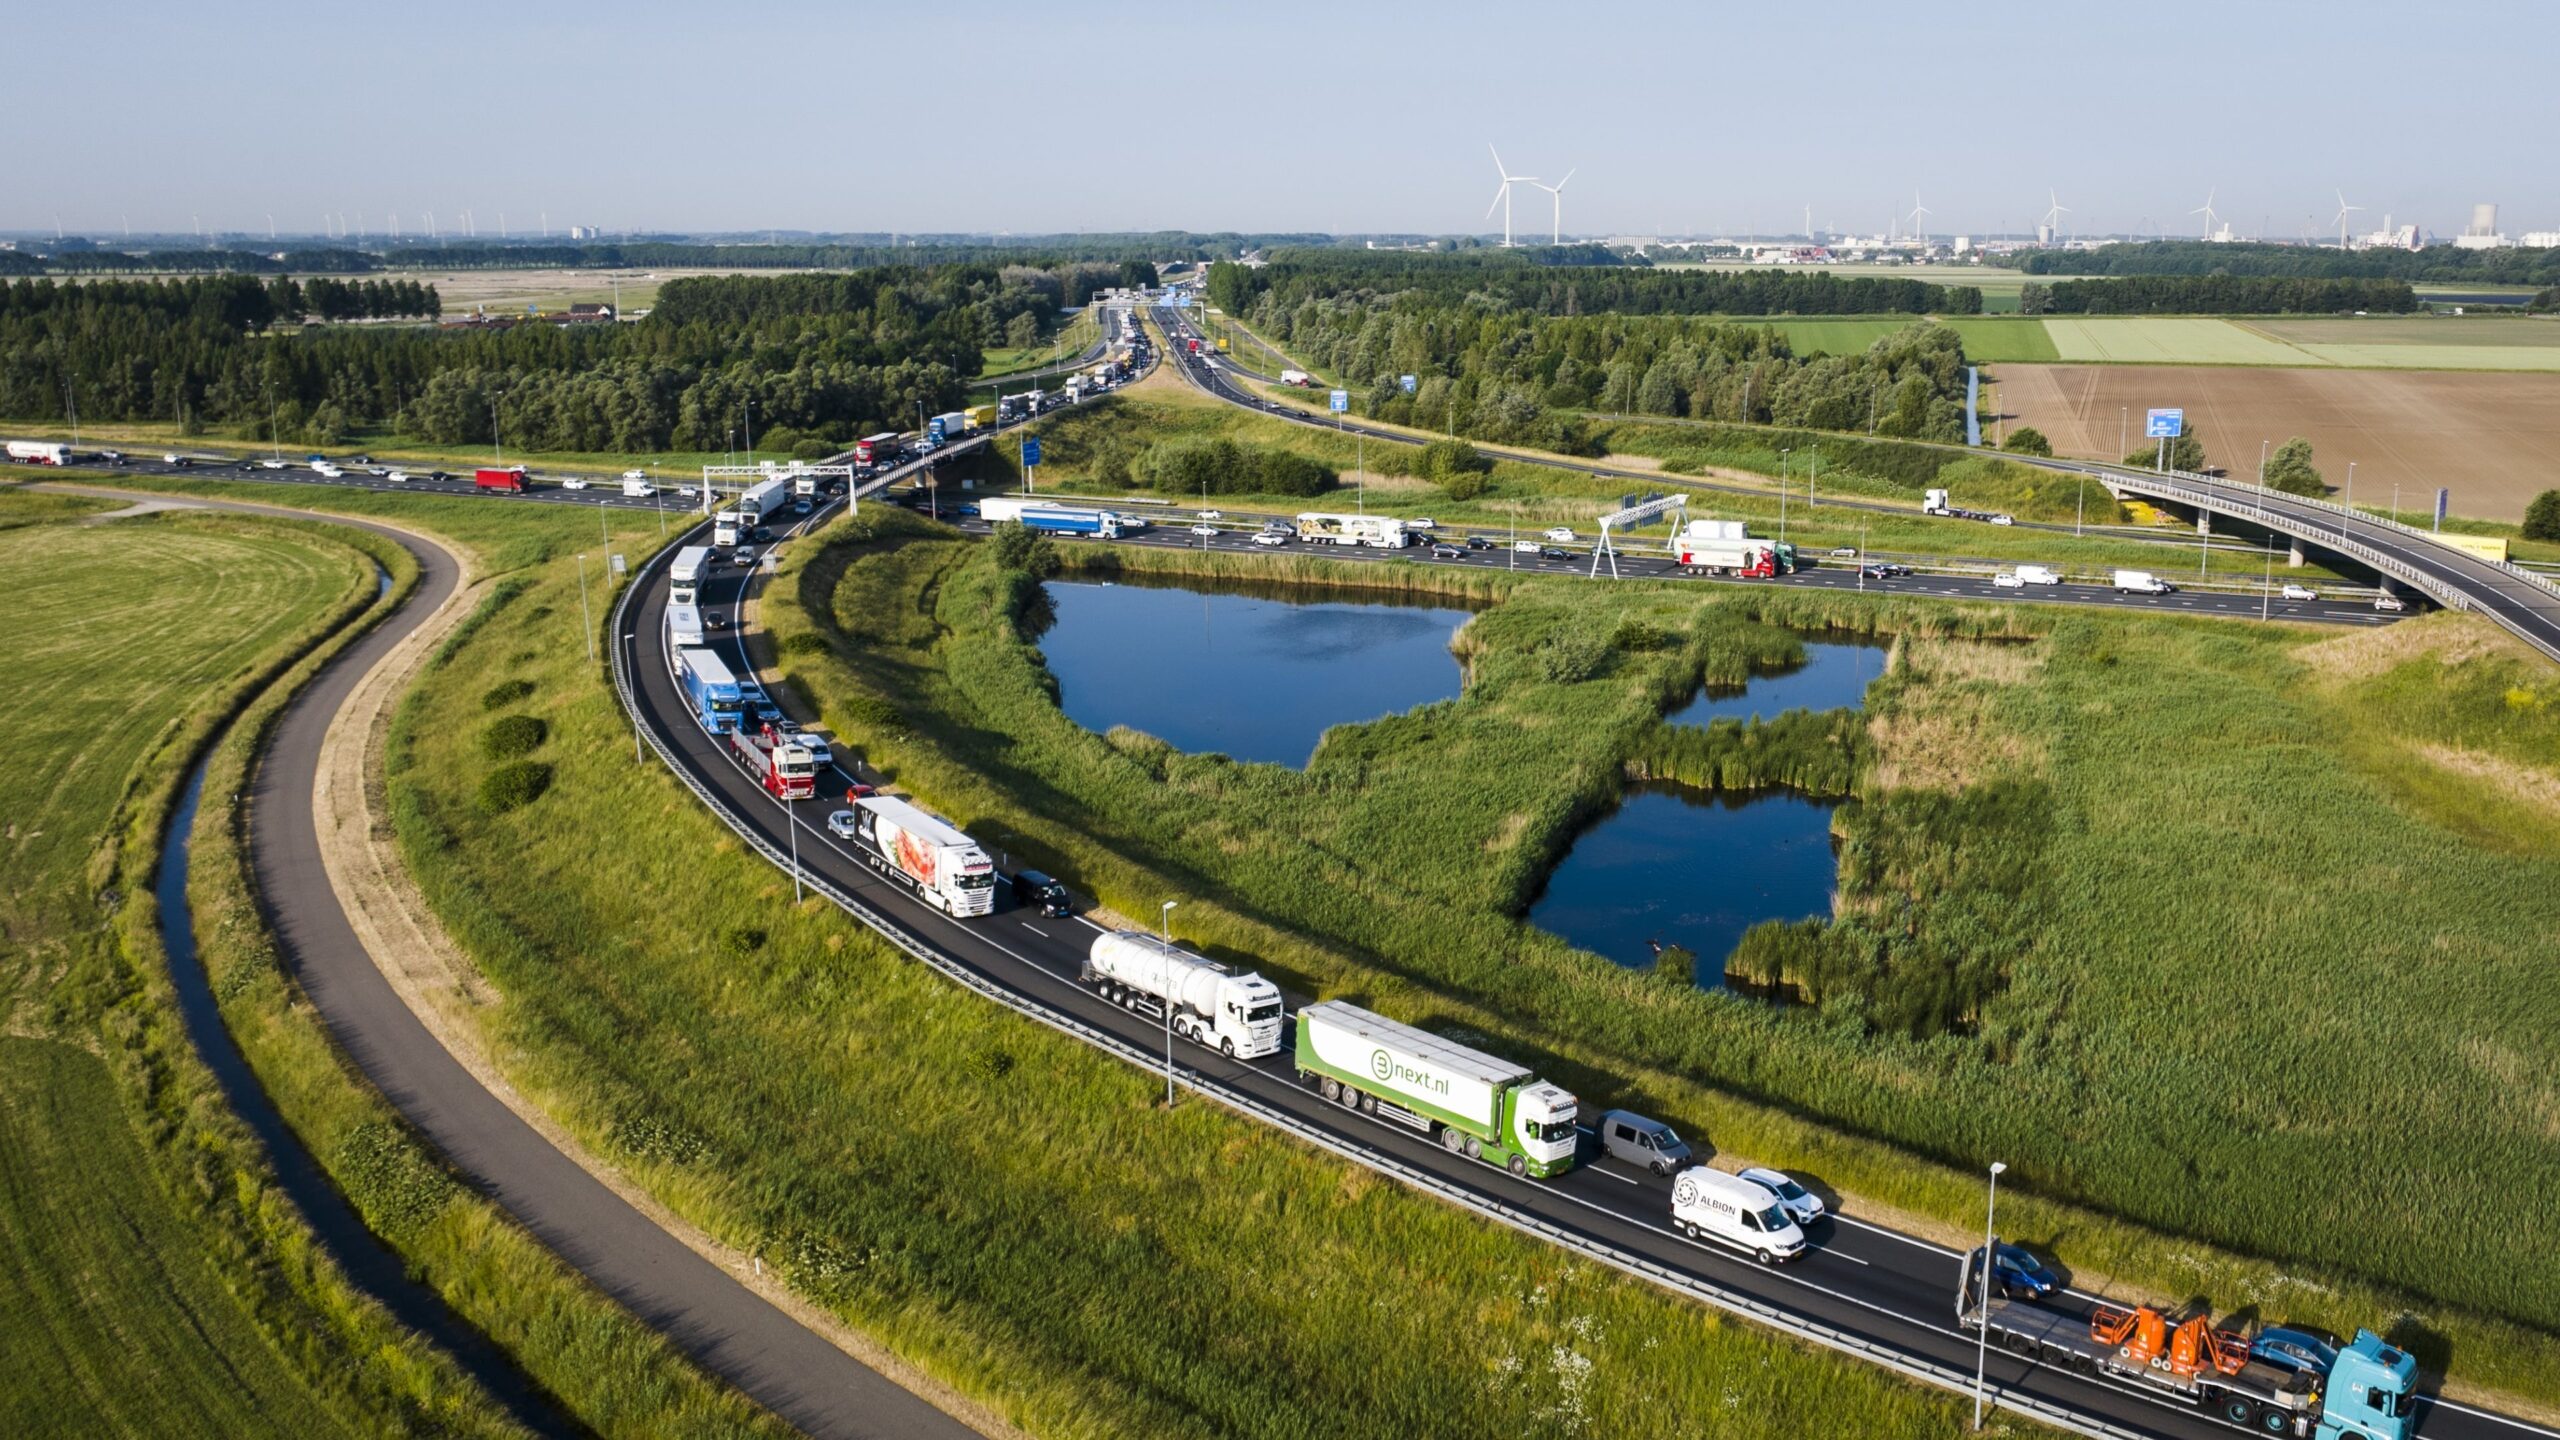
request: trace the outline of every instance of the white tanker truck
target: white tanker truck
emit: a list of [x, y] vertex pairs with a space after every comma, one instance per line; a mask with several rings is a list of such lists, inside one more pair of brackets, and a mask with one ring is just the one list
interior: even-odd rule
[[1224, 965], [1178, 948], [1140, 931], [1118, 931], [1096, 937], [1078, 979], [1117, 1004], [1154, 1018], [1163, 1018], [1170, 1005], [1172, 1029], [1185, 1038], [1234, 1058], [1259, 1058], [1279, 1051], [1282, 998], [1275, 985], [1256, 974], [1236, 974]]

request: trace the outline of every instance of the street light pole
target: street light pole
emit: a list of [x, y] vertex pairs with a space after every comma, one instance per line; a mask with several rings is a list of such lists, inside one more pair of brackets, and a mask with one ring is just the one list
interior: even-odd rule
[[1781, 544], [1785, 542], [1788, 487], [1787, 486], [1787, 466], [1790, 449], [1783, 446], [1780, 450], [1781, 462], [1781, 483], [1780, 488], [1781, 510], [1780, 533], [1778, 539]]
[[[1169, 992], [1158, 997], [1164, 1018], [1166, 1091], [1165, 1102], [1168, 1109], [1174, 1104], [1175, 1092], [1173, 1034], [1171, 1022], [1172, 1001]], [[1169, 900], [1160, 905], [1159, 930], [1160, 948], [1165, 961], [1168, 978], [1171, 970], [1172, 950], [1169, 938], [1169, 914], [1181, 902]]]
[[585, 634], [588, 657], [591, 663], [596, 659], [594, 636], [588, 601], [584, 551], [578, 554], [582, 620], [582, 629]]
[[1975, 1385], [1973, 1427], [1977, 1431], [1982, 1430], [1985, 1405], [1985, 1376], [1987, 1361], [1988, 1303], [1993, 1271], [1993, 1216], [1996, 1212], [1996, 1181], [2006, 1168], [2005, 1163], [1996, 1161], [1990, 1166], [1989, 1196], [1987, 1200], [1985, 1240], [1979, 1273], [1979, 1300], [1981, 1308], [1981, 1322], [1977, 1330], [1977, 1372]]
[[2344, 501], [2345, 508], [2341, 516], [2341, 536], [2343, 540], [2347, 535], [2352, 515], [2352, 493], [2355, 462], [2351, 461], [2348, 470], [2345, 484]]

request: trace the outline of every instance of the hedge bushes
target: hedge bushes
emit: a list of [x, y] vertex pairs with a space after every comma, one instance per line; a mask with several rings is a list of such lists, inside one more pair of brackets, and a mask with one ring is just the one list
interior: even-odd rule
[[1316, 496], [1336, 487], [1338, 475], [1315, 461], [1281, 448], [1243, 444], [1223, 438], [1163, 442], [1149, 447], [1132, 466], [1133, 478], [1142, 486], [1174, 494], [1256, 494]]
[[516, 761], [501, 766], [485, 776], [478, 787], [477, 800], [483, 810], [493, 815], [520, 808], [539, 798], [550, 786], [553, 776], [552, 766], [534, 761]]
[[511, 760], [530, 754], [547, 740], [547, 723], [537, 717], [523, 714], [513, 714], [501, 718], [482, 731], [480, 746], [483, 757], [494, 760]]

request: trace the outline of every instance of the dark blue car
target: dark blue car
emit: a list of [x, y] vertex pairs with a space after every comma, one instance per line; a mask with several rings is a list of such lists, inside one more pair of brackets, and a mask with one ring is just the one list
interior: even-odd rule
[[[1993, 1279], [2003, 1297], [2038, 1299], [2050, 1298], [2061, 1289], [2060, 1279], [2035, 1256], [2025, 1249], [2001, 1242], [1994, 1249]], [[1968, 1255], [1969, 1264], [1978, 1264], [1981, 1252], [1979, 1247]]]
[[2270, 1326], [2260, 1330], [2251, 1341], [2251, 1358], [2289, 1370], [2325, 1375], [2337, 1364], [2338, 1342], [2323, 1332], [2299, 1328]]

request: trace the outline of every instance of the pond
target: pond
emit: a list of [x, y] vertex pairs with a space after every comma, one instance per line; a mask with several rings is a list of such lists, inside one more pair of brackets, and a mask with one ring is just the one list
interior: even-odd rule
[[1448, 644], [1472, 612], [1451, 602], [1411, 602], [1368, 593], [1154, 583], [1051, 581], [1047, 587], [1054, 618], [1038, 641], [1070, 719], [1097, 733], [1122, 725], [1155, 736], [1181, 750], [1300, 767], [1311, 758], [1323, 733], [1334, 725], [1375, 719], [1459, 695], [1464, 675]]
[[[1724, 961], [1747, 930], [1761, 921], [1828, 917], [1839, 870], [1829, 834], [1834, 802], [1780, 789], [1728, 795], [1663, 783], [1639, 787], [1577, 837], [1528, 913], [1532, 924], [1630, 969], [1651, 967], [1656, 945], [1685, 947], [1695, 955], [1698, 984], [1721, 986]], [[1667, 719], [1701, 725], [1718, 718], [1772, 717], [1790, 709], [1862, 708], [1866, 686], [1882, 674], [1888, 650], [1880, 644], [1807, 641], [1805, 664], [1779, 674], [1756, 676], [1741, 690], [1704, 693]]]

